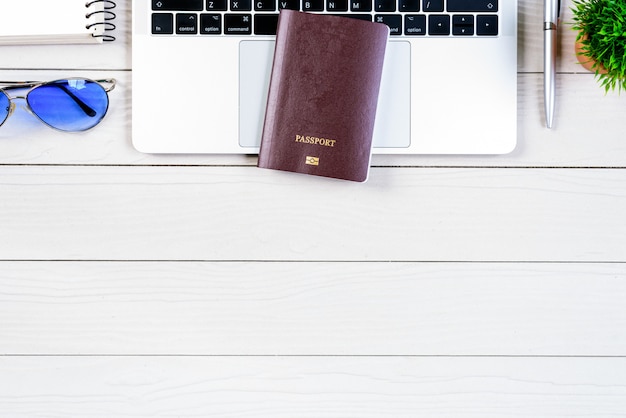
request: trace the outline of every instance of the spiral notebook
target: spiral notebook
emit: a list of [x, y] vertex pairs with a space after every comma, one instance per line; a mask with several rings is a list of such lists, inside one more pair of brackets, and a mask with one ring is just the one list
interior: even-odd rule
[[112, 41], [116, 38], [110, 32], [115, 29], [114, 20], [116, 16], [113, 10], [116, 6], [115, 2], [108, 0], [27, 0], [11, 1], [3, 0], [0, 4], [0, 45], [72, 44], [101, 43], [105, 41]]

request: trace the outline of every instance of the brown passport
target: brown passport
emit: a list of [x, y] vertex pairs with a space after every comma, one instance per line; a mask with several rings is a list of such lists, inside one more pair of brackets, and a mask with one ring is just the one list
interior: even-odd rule
[[277, 30], [276, 43], [258, 164], [261, 167], [362, 182], [368, 179], [374, 124], [385, 51], [389, 30], [387, 25], [344, 17], [281, 10]]

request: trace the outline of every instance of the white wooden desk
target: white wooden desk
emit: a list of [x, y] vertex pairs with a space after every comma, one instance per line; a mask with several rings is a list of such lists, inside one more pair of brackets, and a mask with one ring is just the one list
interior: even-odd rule
[[[118, 42], [101, 46], [0, 47], [0, 79], [50, 79], [75, 75], [118, 78], [110, 113], [100, 126], [88, 133], [73, 135], [55, 133], [20, 111], [0, 131], [0, 417], [507, 417], [626, 416], [626, 97], [604, 93], [590, 74], [579, 69], [572, 51], [574, 32], [562, 33], [555, 128], [543, 128], [541, 0], [519, 0], [519, 145], [511, 155], [491, 157], [375, 156], [369, 182], [361, 185], [259, 170], [254, 156], [155, 156], [136, 153], [130, 142], [131, 69], [128, 3], [118, 2]], [[182, 84], [183, 95], [193, 89]]]

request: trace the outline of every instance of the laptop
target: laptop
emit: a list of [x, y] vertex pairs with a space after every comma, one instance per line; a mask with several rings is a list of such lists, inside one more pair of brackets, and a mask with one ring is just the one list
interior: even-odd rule
[[133, 0], [132, 49], [132, 139], [135, 149], [145, 153], [198, 154], [256, 154], [259, 148], [273, 54], [276, 25], [280, 10], [285, 8], [314, 13], [326, 13], [384, 23], [390, 28], [373, 141], [373, 154], [505, 154], [515, 149], [517, 134], [517, 0]]

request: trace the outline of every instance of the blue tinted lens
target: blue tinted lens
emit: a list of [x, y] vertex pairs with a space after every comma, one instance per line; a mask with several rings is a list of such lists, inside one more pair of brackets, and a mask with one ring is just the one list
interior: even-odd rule
[[10, 111], [10, 101], [8, 97], [4, 91], [0, 91], [0, 126], [4, 123], [8, 116]]
[[27, 102], [33, 112], [45, 123], [57, 129], [65, 131], [81, 131], [89, 129], [99, 123], [106, 114], [108, 107], [108, 95], [102, 86], [94, 81], [81, 79], [57, 80], [40, 86], [28, 92]]

